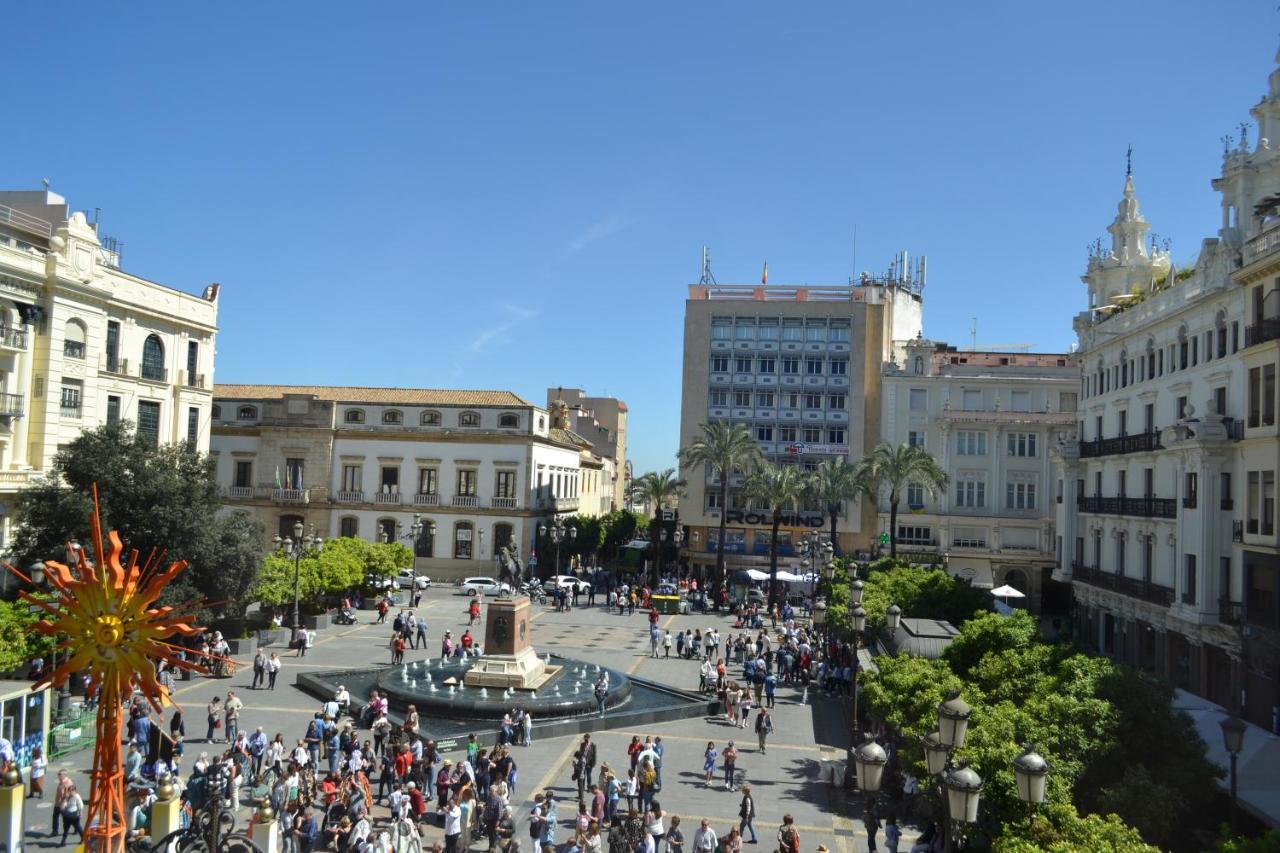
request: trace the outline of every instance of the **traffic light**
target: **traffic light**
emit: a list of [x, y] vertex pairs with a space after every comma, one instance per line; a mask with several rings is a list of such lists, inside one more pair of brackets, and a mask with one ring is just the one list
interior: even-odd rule
[[886, 530], [880, 533], [879, 541], [881, 545], [889, 545], [889, 536]]

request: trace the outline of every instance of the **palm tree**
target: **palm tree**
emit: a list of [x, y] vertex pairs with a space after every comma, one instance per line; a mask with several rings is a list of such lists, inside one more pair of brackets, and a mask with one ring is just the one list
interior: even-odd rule
[[845, 503], [862, 496], [869, 496], [870, 489], [858, 465], [849, 463], [845, 458], [841, 457], [834, 460], [824, 461], [809, 475], [808, 492], [814, 499], [822, 504], [830, 519], [830, 540], [833, 548], [839, 553], [837, 534], [837, 519]]
[[805, 494], [807, 482], [804, 475], [796, 465], [776, 465], [772, 463], [766, 463], [748, 476], [743, 489], [748, 496], [763, 503], [772, 513], [772, 534], [770, 554], [770, 572], [769, 603], [770, 611], [776, 602], [777, 594], [776, 584], [779, 530], [784, 512], [795, 505]]
[[675, 469], [670, 468], [660, 472], [648, 472], [633, 480], [632, 492], [634, 501], [653, 505], [654, 517], [650, 525], [650, 537], [655, 556], [655, 587], [660, 580], [661, 560], [661, 518], [663, 509], [672, 502], [677, 500], [682, 496], [686, 481], [677, 477]]
[[716, 560], [716, 584], [723, 584], [725, 576], [725, 563], [724, 546], [726, 531], [726, 511], [729, 504], [729, 478], [732, 471], [749, 469], [763, 462], [763, 457], [748, 427], [744, 424], [729, 424], [722, 421], [701, 424], [702, 434], [679, 453], [682, 464], [687, 467], [706, 466], [719, 480], [720, 499], [719, 526]]
[[921, 447], [904, 444], [895, 447], [886, 442], [881, 442], [866, 459], [859, 463], [862, 475], [873, 494], [886, 487], [889, 493], [890, 509], [889, 531], [891, 551], [889, 556], [896, 557], [896, 523], [898, 507], [902, 489], [909, 484], [919, 484], [933, 496], [947, 487], [948, 477], [932, 456]]

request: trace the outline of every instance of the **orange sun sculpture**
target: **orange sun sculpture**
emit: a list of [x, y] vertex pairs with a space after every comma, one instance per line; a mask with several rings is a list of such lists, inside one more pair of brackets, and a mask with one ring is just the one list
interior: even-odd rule
[[[75, 566], [45, 560], [44, 567], [53, 594], [51, 599], [37, 598], [24, 590], [22, 598], [43, 610], [46, 616], [33, 626], [40, 634], [64, 638], [55, 648], [67, 651], [64, 661], [33, 686], [33, 690], [60, 684], [74, 673], [87, 672], [91, 689], [100, 688], [96, 725], [96, 739], [85, 834], [101, 853], [115, 853], [124, 849], [126, 819], [122, 762], [121, 704], [139, 690], [158, 713], [170, 702], [169, 691], [156, 677], [156, 663], [163, 659], [175, 668], [204, 673], [207, 668], [179, 656], [183, 649], [167, 641], [175, 635], [192, 636], [201, 630], [185, 623], [204, 602], [195, 600], [177, 608], [154, 606], [162, 591], [188, 564], [178, 560], [161, 569], [164, 555], [153, 550], [141, 565], [138, 550], [130, 550], [126, 566], [120, 563], [124, 549], [116, 530], [108, 533], [109, 551], [104, 547], [96, 483], [93, 490], [94, 511], [90, 518], [93, 559], [87, 558], [85, 549], [77, 549]], [[25, 581], [31, 580], [11, 565], [5, 568]]]

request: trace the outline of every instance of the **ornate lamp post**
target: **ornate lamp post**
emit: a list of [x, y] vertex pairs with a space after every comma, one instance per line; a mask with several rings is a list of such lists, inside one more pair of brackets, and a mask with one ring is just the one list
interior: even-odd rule
[[570, 524], [567, 528], [564, 524], [563, 519], [555, 517], [549, 526], [545, 523], [538, 526], [539, 535], [545, 537], [549, 536], [554, 546], [554, 567], [553, 576], [560, 574], [559, 550], [560, 544], [567, 537], [571, 541], [576, 539], [577, 529]]
[[896, 604], [891, 604], [886, 610], [886, 626], [892, 634], [896, 634], [901, 622], [902, 614], [902, 609]]
[[963, 764], [952, 764], [953, 753], [963, 746], [972, 710], [961, 698], [958, 691], [953, 691], [937, 707], [938, 729], [922, 739], [927, 769], [930, 775], [939, 777], [939, 793], [950, 819], [943, 822], [948, 834], [948, 849], [952, 849], [959, 831], [960, 824], [976, 822], [982, 781], [978, 774]]
[[1023, 744], [1024, 753], [1012, 761], [1016, 779], [1019, 799], [1033, 807], [1045, 801], [1047, 777], [1051, 767], [1049, 763], [1035, 751], [1030, 742]]
[[282, 538], [277, 534], [273, 540], [276, 547], [285, 557], [294, 559], [294, 588], [291, 627], [297, 628], [301, 625], [300, 614], [300, 562], [303, 557], [320, 553], [323, 546], [323, 538], [314, 535], [314, 528], [303, 537], [304, 525], [300, 520], [293, 524], [293, 538]]
[[858, 788], [862, 791], [865, 797], [865, 811], [869, 812], [873, 809], [875, 796], [880, 790], [884, 770], [888, 762], [888, 757], [884, 749], [877, 742], [869, 738], [853, 751], [853, 760]]
[[[68, 676], [58, 687], [58, 697], [56, 709], [56, 719], [60, 721], [65, 719], [70, 711], [71, 695], [70, 680]], [[35, 561], [29, 566], [28, 573], [33, 585], [37, 587], [43, 588], [46, 580], [44, 561]], [[75, 555], [80, 547], [73, 541], [69, 550], [70, 557], [69, 562], [70, 567], [77, 565]], [[57, 644], [55, 643], [51, 656], [50, 666], [53, 670], [58, 664], [58, 657]], [[69, 649], [64, 654], [64, 662], [69, 659]], [[31, 605], [34, 610], [36, 605]]]
[[1224, 746], [1230, 757], [1231, 827], [1234, 836], [1237, 830], [1238, 818], [1237, 777], [1237, 762], [1238, 754], [1242, 751], [1244, 738], [1247, 728], [1246, 724], [1236, 716], [1223, 718], [1220, 723], [1223, 732]]

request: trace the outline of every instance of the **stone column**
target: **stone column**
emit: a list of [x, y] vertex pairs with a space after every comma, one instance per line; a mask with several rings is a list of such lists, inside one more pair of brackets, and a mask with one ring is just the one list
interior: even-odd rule
[[0, 784], [0, 841], [9, 853], [19, 853], [23, 850], [24, 816], [24, 806], [25, 790], [20, 772], [14, 767], [10, 767]]
[[153, 841], [157, 841], [180, 829], [181, 799], [169, 776], [165, 774], [159, 781], [156, 793], [158, 798], [151, 805], [150, 836]]

